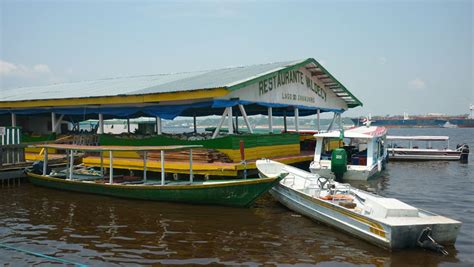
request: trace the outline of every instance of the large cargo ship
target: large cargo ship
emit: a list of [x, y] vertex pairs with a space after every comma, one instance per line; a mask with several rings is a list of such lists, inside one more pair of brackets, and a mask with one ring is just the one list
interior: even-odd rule
[[[396, 127], [442, 127], [447, 128], [466, 127], [470, 127], [474, 128], [474, 105], [470, 105], [470, 115], [464, 115], [452, 116], [441, 114], [431, 114], [415, 116], [409, 116], [405, 113], [404, 115], [396, 116], [374, 116], [370, 118], [371, 125], [375, 126]], [[352, 122], [356, 125], [362, 125], [362, 121], [367, 119], [365, 118], [351, 118]]]

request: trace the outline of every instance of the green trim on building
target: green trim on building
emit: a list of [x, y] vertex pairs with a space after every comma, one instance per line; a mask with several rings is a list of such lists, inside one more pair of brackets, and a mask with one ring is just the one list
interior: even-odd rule
[[201, 145], [205, 148], [216, 149], [240, 149], [240, 140], [244, 141], [245, 148], [249, 148], [265, 146], [271, 146], [295, 144], [299, 144], [299, 135], [292, 133], [284, 133], [280, 134], [264, 134], [234, 135], [222, 137], [214, 139], [190, 141], [186, 140], [181, 140], [162, 135], [158, 135], [142, 139], [135, 139], [121, 138], [111, 135], [99, 135], [99, 145], [110, 145], [133, 146], [159, 146], [182, 145]]
[[56, 140], [56, 134], [54, 133], [49, 134], [49, 135], [31, 136], [23, 133], [21, 136], [21, 142], [24, 143], [31, 143], [48, 141], [52, 141]]

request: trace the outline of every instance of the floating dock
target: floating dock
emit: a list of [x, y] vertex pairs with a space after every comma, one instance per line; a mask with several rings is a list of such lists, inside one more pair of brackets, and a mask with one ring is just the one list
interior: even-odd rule
[[[328, 130], [341, 124], [341, 113], [350, 108], [361, 106], [361, 102], [318, 62], [313, 58], [301, 60], [205, 71], [127, 77], [4, 90], [0, 99], [0, 125], [22, 128], [22, 134], [16, 138], [24, 143], [49, 142], [59, 144], [94, 145], [158, 146], [181, 145], [199, 145], [208, 150], [196, 156], [196, 173], [209, 176], [238, 176], [243, 170], [255, 170], [255, 159], [270, 158], [291, 164], [311, 161], [314, 148], [308, 137], [301, 134], [299, 118], [303, 116], [316, 115], [317, 119], [313, 130], [317, 132]], [[193, 133], [180, 139], [173, 133], [164, 134], [162, 120], [172, 120], [178, 117], [193, 117]], [[143, 168], [139, 154], [132, 152], [114, 152], [114, 163], [119, 168], [137, 170]], [[26, 148], [25, 159], [31, 161], [42, 160], [46, 154], [48, 160], [64, 158], [64, 151], [51, 149]], [[197, 117], [203, 117], [217, 114], [220, 118], [213, 131], [206, 134], [197, 134]], [[104, 120], [121, 119], [127, 121], [126, 136], [107, 133]], [[254, 133], [255, 125], [251, 125], [249, 115], [266, 115], [268, 119], [268, 133], [260, 134]], [[165, 163], [168, 173], [187, 173], [186, 166], [176, 155]], [[130, 119], [145, 117], [155, 121], [152, 127], [139, 128], [133, 135], [130, 128]], [[320, 129], [320, 113], [329, 112], [334, 114], [329, 129]], [[274, 133], [274, 116], [283, 117], [285, 126], [281, 133]], [[82, 162], [88, 166], [97, 166], [101, 155], [87, 155]], [[95, 118], [96, 122], [88, 132], [81, 128], [81, 122]], [[150, 155], [150, 171], [160, 165], [160, 159]], [[288, 119], [294, 120], [294, 129], [288, 129]]]

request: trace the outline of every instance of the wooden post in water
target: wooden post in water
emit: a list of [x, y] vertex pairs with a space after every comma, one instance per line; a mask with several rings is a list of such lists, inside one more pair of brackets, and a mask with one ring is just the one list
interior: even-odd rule
[[190, 183], [193, 183], [193, 162], [192, 153], [192, 149], [190, 149]]
[[113, 184], [113, 153], [110, 149], [109, 154], [109, 169], [110, 167], [109, 172], [109, 184]]
[[143, 179], [144, 183], [147, 181], [147, 151], [144, 151], [143, 159], [144, 165]]
[[72, 180], [73, 176], [74, 160], [74, 154], [73, 150], [70, 150], [70, 157], [69, 172], [69, 179]]
[[160, 151], [161, 171], [161, 185], [164, 185], [165, 183], [165, 173], [164, 160], [165, 162], [164, 155], [164, 150], [162, 150]]
[[48, 155], [48, 150], [47, 148], [43, 148], [45, 149], [44, 152], [43, 170], [43, 176], [45, 176], [47, 171]]
[[98, 152], [100, 153], [100, 164], [101, 176], [102, 178], [104, 177], [104, 173], [103, 158], [103, 151]]

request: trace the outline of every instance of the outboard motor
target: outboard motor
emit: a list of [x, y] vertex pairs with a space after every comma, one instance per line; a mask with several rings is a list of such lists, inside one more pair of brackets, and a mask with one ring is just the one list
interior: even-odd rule
[[432, 229], [429, 227], [427, 227], [421, 231], [420, 236], [419, 236], [417, 241], [417, 245], [423, 248], [435, 251], [440, 253], [446, 256], [446, 255], [450, 254], [444, 249], [444, 247], [436, 242], [433, 238], [431, 234], [432, 234]]
[[460, 162], [463, 163], [468, 163], [469, 150], [469, 146], [466, 144], [459, 145], [458, 143], [457, 147], [458, 148], [456, 149], [461, 151]]
[[341, 182], [344, 174], [347, 170], [347, 152], [342, 148], [337, 148], [332, 151], [331, 162], [331, 171], [334, 173], [336, 181]]

